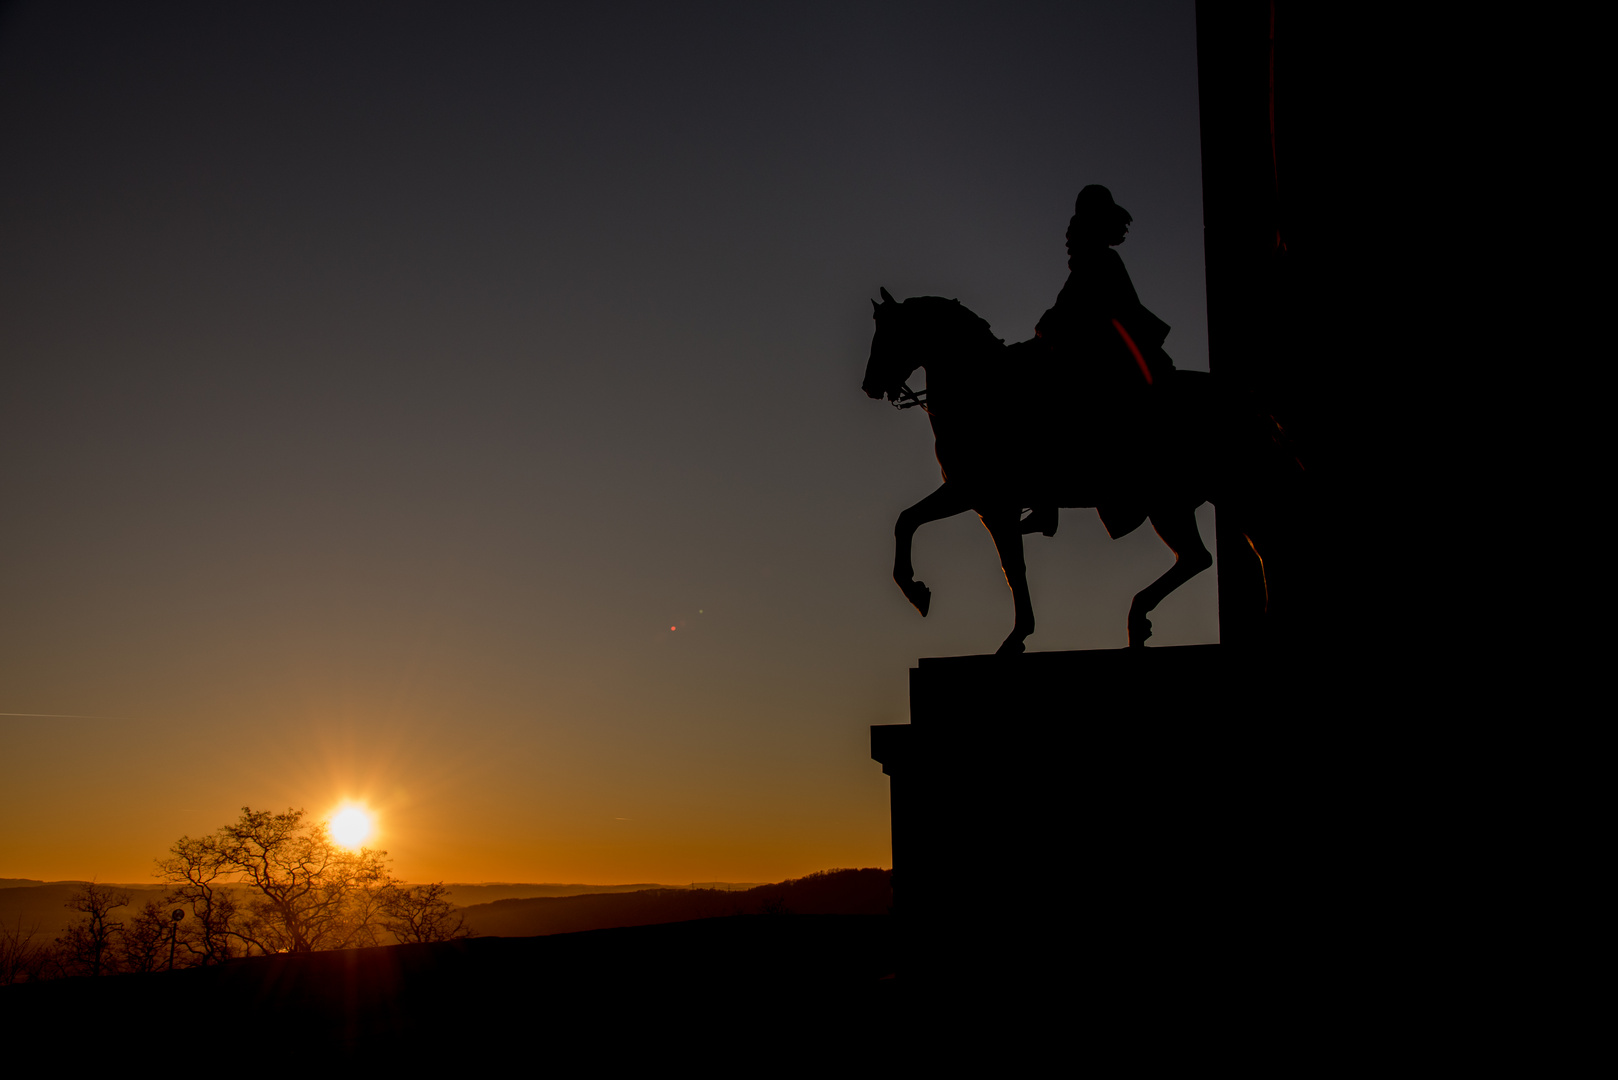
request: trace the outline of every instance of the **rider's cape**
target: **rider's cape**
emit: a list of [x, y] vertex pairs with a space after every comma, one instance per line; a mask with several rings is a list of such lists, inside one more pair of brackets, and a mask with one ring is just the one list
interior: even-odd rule
[[1165, 379], [1175, 365], [1161, 347], [1171, 327], [1141, 304], [1122, 261], [1114, 249], [1076, 252], [1070, 266], [1070, 273], [1055, 303], [1036, 324], [1036, 334], [1075, 366], [1075, 373], [1101, 388], [1109, 385], [1125, 390], [1138, 383], [1154, 384]]

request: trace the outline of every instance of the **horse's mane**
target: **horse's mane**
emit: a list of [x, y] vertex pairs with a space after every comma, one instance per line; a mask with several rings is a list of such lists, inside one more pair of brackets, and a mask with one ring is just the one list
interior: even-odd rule
[[926, 325], [941, 337], [959, 346], [987, 348], [1004, 344], [1003, 340], [994, 336], [989, 323], [961, 304], [959, 300], [932, 296], [907, 298], [902, 305], [909, 313], [913, 311], [914, 326]]

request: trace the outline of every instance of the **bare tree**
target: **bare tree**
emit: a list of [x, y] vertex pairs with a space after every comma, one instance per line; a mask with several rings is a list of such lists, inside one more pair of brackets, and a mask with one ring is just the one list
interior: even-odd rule
[[118, 941], [118, 961], [120, 970], [126, 973], [146, 973], [162, 970], [165, 965], [172, 931], [172, 922], [167, 908], [156, 899], [148, 901], [124, 929]]
[[192, 963], [206, 965], [222, 963], [234, 954], [233, 936], [240, 909], [227, 884], [234, 875], [219, 837], [214, 835], [195, 839], [183, 836], [173, 847], [168, 857], [157, 860], [157, 866], [161, 879], [174, 886], [164, 899], [165, 904], [178, 903], [188, 908], [191, 917], [183, 920], [179, 932], [179, 943]]
[[51, 973], [57, 962], [57, 952], [51, 944], [36, 940], [37, 929], [31, 926], [24, 929], [20, 917], [13, 927], [0, 927], [0, 985], [37, 981]]
[[116, 970], [116, 958], [112, 951], [114, 942], [124, 924], [107, 918], [112, 910], [129, 905], [131, 897], [129, 893], [91, 882], [78, 887], [64, 906], [83, 913], [86, 917], [71, 926], [56, 940], [64, 955], [64, 959], [70, 968], [96, 976]]
[[343, 917], [346, 930], [345, 944], [329, 947], [370, 947], [384, 944], [384, 905], [389, 889], [395, 885], [394, 879], [384, 869], [379, 875], [366, 880], [353, 882], [346, 900]]
[[[260, 952], [302, 952], [377, 944], [382, 899], [392, 880], [386, 869], [386, 852], [346, 849], [332, 840], [325, 822], [308, 822], [302, 809], [275, 813], [244, 808], [240, 820], [199, 841], [184, 837], [158, 865], [166, 880], [179, 884], [174, 897], [193, 900], [193, 913], [203, 920], [194, 900], [206, 895], [210, 911], [221, 917], [216, 926], [219, 934]], [[243, 912], [230, 906], [225, 887], [234, 880], [256, 894]]]
[[367, 937], [374, 911], [369, 893], [388, 884], [384, 852], [350, 851], [332, 841], [326, 823], [305, 824], [303, 810], [275, 814], [244, 808], [241, 821], [220, 831], [229, 847], [231, 865], [262, 898], [251, 904], [254, 944], [265, 951], [303, 952], [371, 944]]
[[406, 888], [393, 884], [385, 891], [381, 903], [382, 925], [402, 943], [424, 943], [469, 938], [475, 933], [465, 926], [463, 913], [447, 900], [447, 887], [440, 882]]

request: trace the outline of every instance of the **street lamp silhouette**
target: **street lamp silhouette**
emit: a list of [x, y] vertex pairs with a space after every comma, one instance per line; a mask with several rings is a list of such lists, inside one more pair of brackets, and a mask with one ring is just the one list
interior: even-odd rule
[[178, 924], [184, 917], [185, 913], [183, 909], [174, 909], [171, 914], [170, 954], [168, 968], [171, 972], [173, 967]]

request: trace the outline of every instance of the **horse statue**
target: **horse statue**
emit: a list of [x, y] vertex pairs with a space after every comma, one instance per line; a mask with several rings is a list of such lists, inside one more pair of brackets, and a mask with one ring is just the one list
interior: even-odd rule
[[[1008, 346], [990, 332], [989, 324], [955, 300], [919, 296], [897, 303], [884, 287], [880, 305], [873, 301], [876, 329], [861, 389], [871, 398], [886, 399], [899, 408], [922, 406], [930, 417], [943, 484], [899, 515], [893, 577], [906, 598], [926, 617], [932, 592], [913, 576], [912, 541], [919, 527], [972, 509], [993, 537], [1014, 602], [1015, 624], [996, 654], [1019, 655], [1035, 628], [1021, 537], [1031, 531], [1054, 535], [1056, 522], [1022, 512], [1042, 507], [1095, 507], [1113, 539], [1125, 535], [1147, 519], [1175, 556], [1175, 565], [1134, 596], [1127, 619], [1129, 647], [1142, 648], [1152, 631], [1148, 615], [1169, 594], [1213, 563], [1196, 524], [1195, 511], [1205, 501], [1254, 498], [1264, 479], [1294, 460], [1281, 448], [1273, 419], [1238, 416], [1207, 372], [1173, 371], [1163, 385], [1119, 408], [1097, 383], [1065, 374], [1038, 340]], [[906, 383], [918, 367], [926, 372], [926, 390], [914, 393]], [[1247, 536], [1256, 557], [1260, 548]]]

